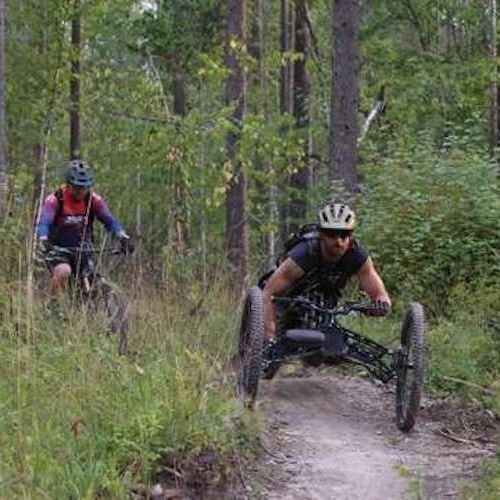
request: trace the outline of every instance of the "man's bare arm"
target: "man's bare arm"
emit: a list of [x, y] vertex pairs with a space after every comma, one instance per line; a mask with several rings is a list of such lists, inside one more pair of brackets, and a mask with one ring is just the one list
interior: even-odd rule
[[283, 295], [292, 288], [295, 283], [306, 273], [292, 258], [287, 258], [272, 275], [266, 285], [263, 291], [264, 321], [264, 332], [267, 339], [275, 337], [275, 315], [273, 303], [273, 296], [279, 296]]
[[370, 257], [368, 258], [357, 274], [358, 279], [363, 290], [367, 293], [371, 300], [376, 300], [386, 302], [391, 306], [391, 301], [382, 280], [376, 270]]

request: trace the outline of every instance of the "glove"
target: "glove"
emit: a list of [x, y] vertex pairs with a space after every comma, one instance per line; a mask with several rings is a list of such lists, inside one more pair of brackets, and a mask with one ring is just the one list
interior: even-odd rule
[[121, 252], [126, 255], [128, 254], [132, 254], [134, 250], [134, 246], [130, 238], [127, 234], [123, 234], [120, 238]]
[[263, 343], [263, 360], [269, 363], [273, 362], [276, 358], [278, 354], [278, 345], [275, 339], [266, 339]]
[[390, 311], [390, 305], [387, 301], [379, 300], [374, 300], [367, 309], [365, 313], [367, 316], [380, 317], [386, 316]]

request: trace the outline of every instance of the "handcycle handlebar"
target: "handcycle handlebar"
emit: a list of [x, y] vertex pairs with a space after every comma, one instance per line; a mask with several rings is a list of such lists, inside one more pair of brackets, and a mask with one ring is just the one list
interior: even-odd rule
[[346, 302], [334, 308], [321, 307], [315, 304], [309, 299], [303, 296], [299, 296], [294, 298], [284, 297], [274, 297], [272, 302], [281, 303], [306, 307], [312, 310], [323, 313], [328, 313], [337, 316], [347, 315], [353, 312], [357, 312], [368, 315], [377, 315], [373, 303]]

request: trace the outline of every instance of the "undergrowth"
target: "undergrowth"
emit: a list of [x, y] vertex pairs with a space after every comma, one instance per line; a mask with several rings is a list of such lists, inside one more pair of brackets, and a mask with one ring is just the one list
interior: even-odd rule
[[221, 455], [236, 447], [237, 438], [231, 417], [234, 412], [232, 380], [224, 374], [233, 346], [236, 308], [219, 293], [211, 293], [194, 312], [189, 301], [173, 301], [171, 297], [151, 293], [133, 304], [130, 340], [130, 356], [118, 356], [116, 338], [106, 336], [99, 319], [76, 307], [56, 307], [48, 310], [36, 305], [32, 312], [27, 308], [22, 288], [5, 297], [0, 330], [0, 498], [94, 498], [99, 491], [107, 497], [125, 498], [135, 483], [150, 484], [158, 459], [172, 453], [194, 454], [203, 449], [212, 449]]
[[[425, 340], [426, 345], [425, 356], [425, 389], [428, 393], [440, 396], [456, 396], [479, 399], [500, 414], [500, 366], [500, 314], [497, 306], [500, 301], [500, 290], [495, 283], [479, 282], [472, 286], [461, 283], [450, 292], [450, 305], [446, 317], [435, 318], [426, 311], [427, 317]], [[387, 319], [377, 319], [362, 317], [349, 319], [345, 324], [373, 339], [383, 344], [397, 349], [400, 344], [401, 328], [407, 305], [395, 299], [395, 309]]]
[[[191, 456], [209, 448], [221, 457], [240, 447], [251, 447], [252, 441], [235, 427], [234, 383], [227, 371], [234, 345], [237, 316], [237, 306], [219, 286], [204, 295], [198, 290], [169, 290], [168, 294], [147, 289], [132, 302], [129, 356], [117, 356], [117, 339], [104, 334], [102, 319], [63, 300], [55, 307], [46, 308], [36, 301], [32, 310], [27, 305], [25, 284], [12, 281], [0, 293], [0, 497], [53, 498], [93, 498], [97, 495], [122, 499], [139, 484], [149, 487], [158, 473], [158, 466], [168, 455]], [[500, 316], [497, 309], [500, 297], [496, 284], [485, 281], [474, 285], [460, 283], [452, 289], [446, 317], [429, 316], [426, 337], [426, 392], [443, 396], [456, 395], [481, 400], [498, 414], [500, 410]], [[396, 298], [394, 311], [388, 319], [356, 318], [347, 320], [348, 325], [385, 345], [398, 346], [405, 304]], [[493, 475], [489, 481], [494, 489], [496, 469], [492, 466]]]

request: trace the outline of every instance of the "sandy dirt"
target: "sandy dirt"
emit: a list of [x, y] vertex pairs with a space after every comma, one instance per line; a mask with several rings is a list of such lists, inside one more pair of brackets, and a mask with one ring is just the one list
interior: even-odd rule
[[367, 379], [339, 374], [324, 376], [313, 375], [308, 377], [279, 377], [269, 382], [261, 381], [258, 410], [263, 413], [268, 436], [266, 457], [255, 478], [247, 486], [248, 498], [263, 498], [273, 500], [363, 499], [368, 500], [412, 499], [446, 499], [457, 498], [462, 487], [473, 478], [479, 462], [493, 453], [497, 436], [498, 422], [478, 422], [478, 415], [470, 415], [465, 409], [459, 410], [448, 403], [424, 398], [420, 417], [413, 431], [407, 434], [400, 433], [394, 422], [395, 407], [394, 387], [380, 386]]

